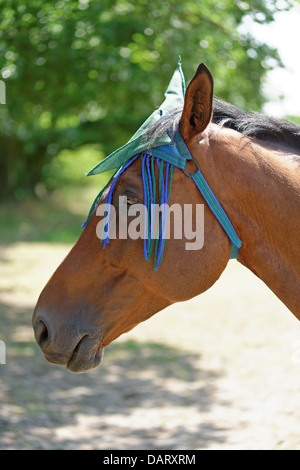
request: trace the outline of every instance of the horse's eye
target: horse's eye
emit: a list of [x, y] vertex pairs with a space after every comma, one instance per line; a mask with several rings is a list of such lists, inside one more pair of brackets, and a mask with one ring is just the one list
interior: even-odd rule
[[127, 201], [127, 205], [129, 206], [139, 203], [139, 199], [138, 196], [132, 193], [126, 193]]

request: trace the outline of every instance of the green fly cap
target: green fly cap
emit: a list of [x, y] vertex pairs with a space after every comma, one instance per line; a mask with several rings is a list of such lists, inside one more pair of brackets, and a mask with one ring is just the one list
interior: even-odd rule
[[[148, 129], [152, 125], [160, 119], [164, 113], [184, 105], [185, 86], [185, 82], [181, 66], [181, 62], [179, 61], [176, 69], [165, 93], [165, 100], [159, 108], [153, 112], [127, 143], [123, 146], [116, 150], [95, 166], [87, 175], [87, 176], [99, 174], [111, 170], [117, 169], [123, 166], [130, 158], [139, 153], [149, 150], [148, 143], [144, 136]], [[172, 142], [169, 136], [165, 133], [160, 137], [156, 139], [152, 147], [157, 147], [163, 145], [168, 145]]]

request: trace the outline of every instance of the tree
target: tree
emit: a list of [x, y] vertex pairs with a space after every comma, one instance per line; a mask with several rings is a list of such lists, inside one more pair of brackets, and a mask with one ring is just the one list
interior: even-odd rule
[[215, 77], [215, 91], [218, 96], [246, 109], [259, 110], [264, 102], [261, 90], [261, 80], [268, 69], [281, 64], [276, 50], [257, 42], [252, 36], [241, 36], [237, 29], [247, 14], [260, 22], [272, 22], [276, 10], [289, 8], [293, 1], [255, 0], [248, 3], [242, 0], [190, 0], [68, 0], [48, 1], [0, 0], [0, 70], [6, 85], [6, 105], [0, 105], [0, 191], [4, 194], [12, 194], [18, 190], [32, 190], [43, 177], [43, 172], [53, 157], [63, 148], [77, 148], [87, 143], [98, 143], [106, 154], [126, 142], [143, 121], [162, 100], [164, 90], [177, 63], [178, 55], [182, 57], [185, 76], [189, 80], [200, 61], [205, 61]]

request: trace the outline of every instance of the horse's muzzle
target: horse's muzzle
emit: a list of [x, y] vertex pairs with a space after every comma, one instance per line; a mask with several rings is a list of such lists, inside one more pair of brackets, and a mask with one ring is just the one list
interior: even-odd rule
[[69, 371], [74, 372], [84, 372], [97, 366], [101, 361], [103, 353], [103, 349], [98, 335], [85, 331], [81, 331], [80, 325], [75, 324], [70, 327], [63, 328], [60, 325], [60, 331], [56, 330], [47, 317], [45, 313], [38, 313], [36, 309], [33, 316], [33, 327], [36, 341], [43, 352], [45, 357], [49, 362], [61, 365], [66, 365]]

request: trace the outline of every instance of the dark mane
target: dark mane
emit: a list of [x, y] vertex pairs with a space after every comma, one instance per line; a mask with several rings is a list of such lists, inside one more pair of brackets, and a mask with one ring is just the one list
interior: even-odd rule
[[[221, 126], [233, 129], [248, 137], [255, 137], [264, 141], [276, 141], [288, 146], [296, 147], [300, 148], [300, 126], [288, 121], [275, 118], [259, 113], [254, 113], [248, 114], [235, 106], [215, 97], [214, 102], [214, 108], [212, 122]], [[150, 128], [145, 137], [150, 141], [149, 148], [155, 140], [166, 132], [170, 135], [174, 135], [179, 123], [182, 110], [178, 108], [168, 113]]]
[[213, 122], [221, 126], [234, 129], [235, 130], [246, 136], [253, 137], [263, 140], [282, 142], [287, 145], [300, 146], [300, 126], [288, 121], [275, 118], [259, 113], [254, 113], [248, 114], [236, 107], [228, 103], [218, 99], [214, 99], [214, 105]]

